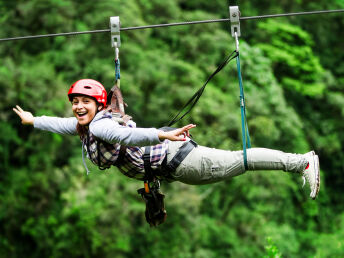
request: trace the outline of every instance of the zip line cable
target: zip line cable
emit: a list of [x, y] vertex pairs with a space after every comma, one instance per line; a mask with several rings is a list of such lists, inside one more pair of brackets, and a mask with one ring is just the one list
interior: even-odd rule
[[[226, 22], [230, 22], [230, 18], [223, 19], [216, 19], [196, 21], [181, 22], [173, 23], [161, 24], [141, 26], [134, 27], [120, 28], [120, 31], [126, 31], [144, 29], [155, 28], [166, 27], [186, 25], [201, 24], [205, 23]], [[76, 32], [57, 33], [53, 34], [36, 35], [5, 38], [0, 39], [0, 42], [9, 41], [21, 40], [28, 39], [32, 39], [49, 37], [66, 36], [85, 34], [89, 34], [100, 33], [110, 32], [110, 29], [105, 29], [101, 30], [96, 30]], [[290, 16], [307, 15], [320, 14], [337, 13], [344, 12], [344, 9], [339, 9], [337, 10], [325, 10], [319, 11], [301, 12], [293, 13], [277, 14], [257, 16], [243, 17], [238, 18], [241, 20], [249, 20], [260, 19], [273, 18]]]

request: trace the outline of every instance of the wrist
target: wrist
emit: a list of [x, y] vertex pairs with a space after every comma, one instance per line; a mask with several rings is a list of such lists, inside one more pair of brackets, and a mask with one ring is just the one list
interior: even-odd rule
[[21, 123], [25, 124], [23, 125], [32, 125], [33, 126], [34, 125], [34, 121], [35, 117], [31, 117], [33, 118], [27, 119]]
[[158, 130], [158, 137], [160, 141], [162, 141], [166, 139], [166, 133], [164, 131], [160, 130]]

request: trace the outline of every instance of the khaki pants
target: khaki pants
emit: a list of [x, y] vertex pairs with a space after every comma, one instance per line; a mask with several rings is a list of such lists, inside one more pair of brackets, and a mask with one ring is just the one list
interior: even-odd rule
[[[192, 150], [174, 172], [170, 175], [174, 180], [189, 184], [207, 184], [225, 180], [244, 173], [245, 171], [243, 157], [243, 151], [230, 151], [198, 146]], [[305, 169], [307, 162], [303, 155], [297, 154], [285, 153], [281, 151], [263, 148], [249, 148], [247, 152], [248, 170], [282, 170], [288, 172], [300, 173]], [[167, 163], [171, 160], [184, 142], [177, 141], [169, 143], [169, 147], [167, 155]]]

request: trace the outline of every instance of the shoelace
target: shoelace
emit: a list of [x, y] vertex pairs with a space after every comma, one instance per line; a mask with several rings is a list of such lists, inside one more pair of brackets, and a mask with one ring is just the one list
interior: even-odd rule
[[302, 179], [303, 177], [303, 183], [302, 188], [305, 186], [306, 182], [307, 181], [308, 181], [311, 188], [312, 190], [313, 188], [312, 184], [311, 186], [310, 178], [310, 174], [308, 173], [303, 173]]

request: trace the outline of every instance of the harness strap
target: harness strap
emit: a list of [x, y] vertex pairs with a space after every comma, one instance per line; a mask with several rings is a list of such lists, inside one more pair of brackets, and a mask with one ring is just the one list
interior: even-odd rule
[[168, 172], [172, 172], [175, 171], [180, 164], [185, 158], [192, 150], [193, 148], [197, 147], [197, 143], [191, 139], [187, 142], [182, 145], [176, 154], [169, 163], [165, 165], [164, 169], [168, 171]]
[[152, 181], [154, 177], [153, 174], [153, 169], [151, 167], [150, 156], [151, 146], [146, 146], [145, 149], [145, 151], [143, 155], [144, 166], [145, 174], [145, 179], [149, 181]]
[[167, 214], [165, 209], [164, 200], [164, 195], [160, 191], [160, 181], [154, 177], [153, 173], [153, 169], [151, 167], [150, 158], [151, 146], [146, 146], [145, 151], [143, 155], [144, 166], [145, 172], [144, 184], [144, 188], [138, 189], [138, 192], [142, 197], [146, 204], [146, 208], [145, 213], [146, 221], [152, 226], [156, 226], [164, 222], [166, 219]]
[[115, 163], [116, 166], [118, 166], [122, 164], [123, 163], [127, 148], [127, 146], [121, 145], [120, 148], [118, 157]]
[[[158, 172], [162, 172], [162, 174], [158, 174], [167, 177], [169, 173], [170, 173], [176, 170], [180, 164], [192, 150], [194, 148], [198, 146], [198, 145], [194, 140], [190, 139], [190, 141], [184, 143], [172, 159], [167, 165], [166, 162], [166, 157], [162, 165], [162, 171], [156, 171]], [[154, 172], [152, 168], [151, 169], [150, 157], [150, 153], [151, 147], [146, 145], [145, 150], [145, 151], [143, 155], [144, 167], [146, 175], [146, 180], [150, 181], [154, 179]]]

